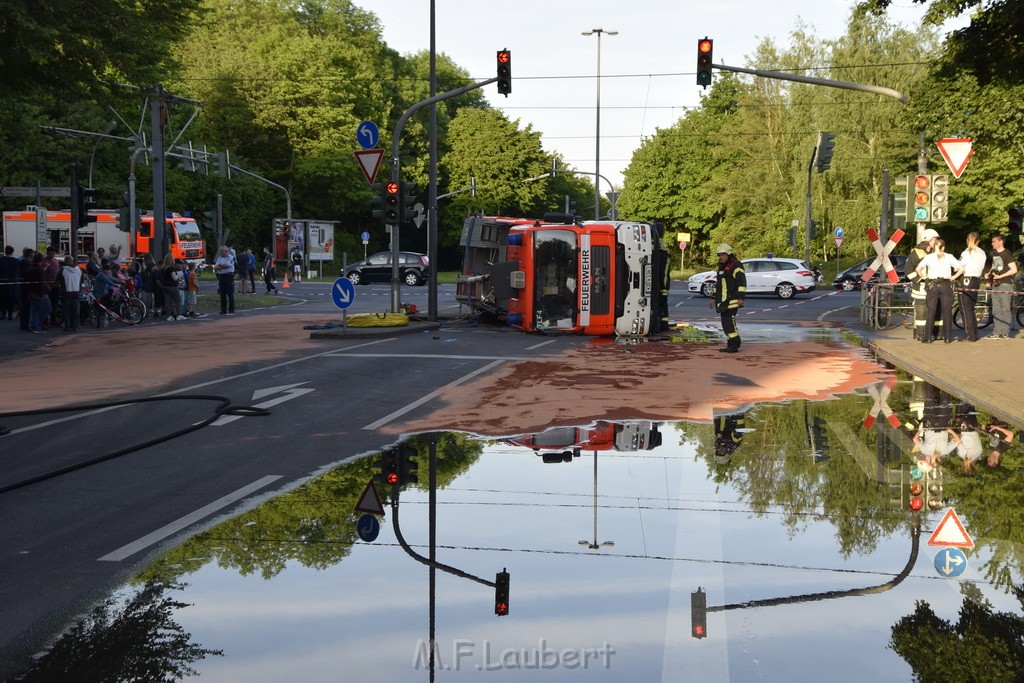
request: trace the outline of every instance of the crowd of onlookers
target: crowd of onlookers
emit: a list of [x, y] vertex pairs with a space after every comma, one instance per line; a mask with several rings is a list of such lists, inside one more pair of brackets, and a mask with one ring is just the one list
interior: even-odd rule
[[[145, 305], [145, 318], [172, 321], [199, 317], [196, 312], [199, 273], [195, 263], [176, 260], [170, 255], [157, 262], [149, 253], [123, 263], [120, 250], [116, 245], [89, 251], [83, 264], [77, 264], [70, 255], [59, 260], [54, 247], [49, 247], [42, 253], [26, 247], [18, 258], [9, 244], [0, 258], [0, 320], [19, 320], [22, 331], [37, 333], [60, 327], [69, 332], [78, 332], [82, 324], [82, 315], [95, 313], [99, 326], [106, 327], [111, 319], [118, 319], [117, 304], [122, 297], [136, 297]], [[238, 251], [223, 245], [212, 267], [218, 278], [218, 288], [221, 298], [221, 315], [234, 315], [234, 292], [236, 281], [239, 294], [255, 294], [257, 277], [263, 278], [267, 294], [276, 293], [273, 253], [264, 247], [262, 268], [250, 248]]]
[[159, 262], [149, 255], [128, 263], [122, 263], [119, 249], [113, 245], [107, 251], [102, 248], [89, 252], [86, 261], [80, 267], [70, 255], [59, 261], [52, 246], [42, 253], [26, 247], [20, 257], [15, 257], [13, 246], [7, 245], [0, 259], [0, 320], [19, 320], [22, 331], [40, 333], [62, 326], [65, 331], [78, 332], [82, 324], [82, 312], [91, 313], [89, 306], [95, 310], [99, 326], [105, 327], [118, 316], [115, 303], [119, 297], [137, 297], [145, 305], [146, 317], [171, 321], [197, 317], [195, 309], [199, 287], [196, 265], [168, 257]]

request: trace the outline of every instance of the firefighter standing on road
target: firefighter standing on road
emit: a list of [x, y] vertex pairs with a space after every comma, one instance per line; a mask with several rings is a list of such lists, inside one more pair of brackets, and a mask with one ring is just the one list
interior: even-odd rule
[[719, 262], [717, 273], [716, 299], [711, 303], [720, 314], [722, 327], [727, 339], [727, 347], [718, 350], [725, 353], [737, 353], [742, 342], [736, 325], [736, 316], [739, 308], [743, 307], [746, 291], [746, 282], [743, 264], [734, 256], [732, 247], [727, 244], [720, 244], [716, 251]]
[[[922, 232], [922, 239], [911, 251], [904, 268], [904, 274], [912, 284], [911, 294], [914, 312], [914, 327], [913, 338], [919, 340], [931, 337], [934, 330], [928, 330], [927, 337], [924, 333], [927, 311], [926, 299], [927, 295], [925, 285], [916, 272], [917, 267], [927, 254], [934, 250], [935, 243], [939, 236], [934, 229], [928, 228]], [[937, 320], [935, 324], [941, 324], [941, 320]]]

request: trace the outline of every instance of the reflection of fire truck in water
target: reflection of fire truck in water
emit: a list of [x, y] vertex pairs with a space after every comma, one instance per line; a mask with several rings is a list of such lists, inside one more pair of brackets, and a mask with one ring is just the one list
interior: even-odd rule
[[[80, 258], [85, 258], [88, 253], [101, 247], [107, 249], [112, 245], [120, 247], [122, 261], [152, 253], [154, 220], [152, 213], [141, 215], [138, 230], [133, 236], [126, 230], [119, 227], [119, 212], [115, 210], [90, 210], [89, 222], [78, 230], [78, 245], [77, 252]], [[165, 223], [165, 235], [169, 244], [169, 253], [176, 259], [203, 265], [205, 257], [205, 244], [195, 219], [177, 214], [169, 214]], [[38, 250], [41, 246], [37, 240], [37, 215], [35, 210], [20, 211], [5, 211], [3, 215], [4, 243], [15, 247], [17, 253], [27, 246]], [[71, 254], [70, 211], [46, 211], [45, 244], [55, 246], [60, 254]]]
[[464, 266], [457, 283], [457, 299], [479, 313], [487, 314], [527, 331], [578, 333], [592, 335], [644, 336], [667, 328], [668, 255], [661, 245], [662, 228], [659, 224], [612, 221], [578, 222], [568, 214], [549, 214], [542, 220], [476, 216], [466, 218], [460, 243], [465, 249]]
[[622, 452], [652, 450], [662, 444], [662, 436], [659, 430], [659, 423], [645, 420], [626, 422], [597, 421], [593, 425], [582, 427], [555, 427], [539, 433], [505, 440], [509, 444], [533, 449], [547, 463], [571, 462], [574, 457], [578, 457], [585, 452], [609, 451], [613, 450]]

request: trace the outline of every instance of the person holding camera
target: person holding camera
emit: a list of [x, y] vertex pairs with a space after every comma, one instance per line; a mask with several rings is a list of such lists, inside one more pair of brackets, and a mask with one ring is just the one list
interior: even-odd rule
[[1017, 272], [1017, 265], [1010, 251], [1006, 249], [1004, 236], [997, 233], [991, 237], [990, 265], [985, 275], [989, 282], [991, 290], [993, 323], [993, 333], [987, 338], [992, 339], [1008, 339], [1010, 334], [1011, 304], [1014, 277]]

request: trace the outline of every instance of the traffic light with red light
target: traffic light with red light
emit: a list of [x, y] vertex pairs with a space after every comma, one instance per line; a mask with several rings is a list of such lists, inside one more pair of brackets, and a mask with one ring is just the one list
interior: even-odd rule
[[706, 593], [700, 586], [698, 589], [691, 593], [691, 636], [698, 639], [707, 638], [707, 600]]
[[496, 615], [501, 616], [508, 615], [509, 611], [510, 574], [504, 569], [496, 574], [495, 583], [495, 604], [494, 611]]
[[511, 61], [511, 55], [510, 50], [506, 49], [498, 50], [496, 54], [497, 85], [499, 93], [507, 97], [512, 92]]
[[1017, 206], [1009, 208], [1008, 213], [1008, 228], [1011, 233], [1024, 233], [1024, 208]]
[[924, 491], [924, 485], [923, 480], [925, 475], [920, 467], [915, 466], [910, 472], [910, 476], [911, 482], [909, 486], [910, 499], [909, 500], [909, 509], [916, 512], [921, 510], [924, 506], [924, 499], [921, 497]]
[[399, 485], [400, 481], [400, 470], [398, 453], [393, 450], [389, 450], [381, 454], [378, 462], [379, 472], [373, 476], [373, 480], [383, 485], [393, 487]]
[[396, 181], [390, 181], [383, 184], [382, 198], [384, 209], [384, 222], [389, 225], [396, 226], [401, 222], [400, 183]]
[[712, 82], [713, 40], [706, 37], [698, 41], [697, 52], [697, 60], [696, 83], [706, 89]]

